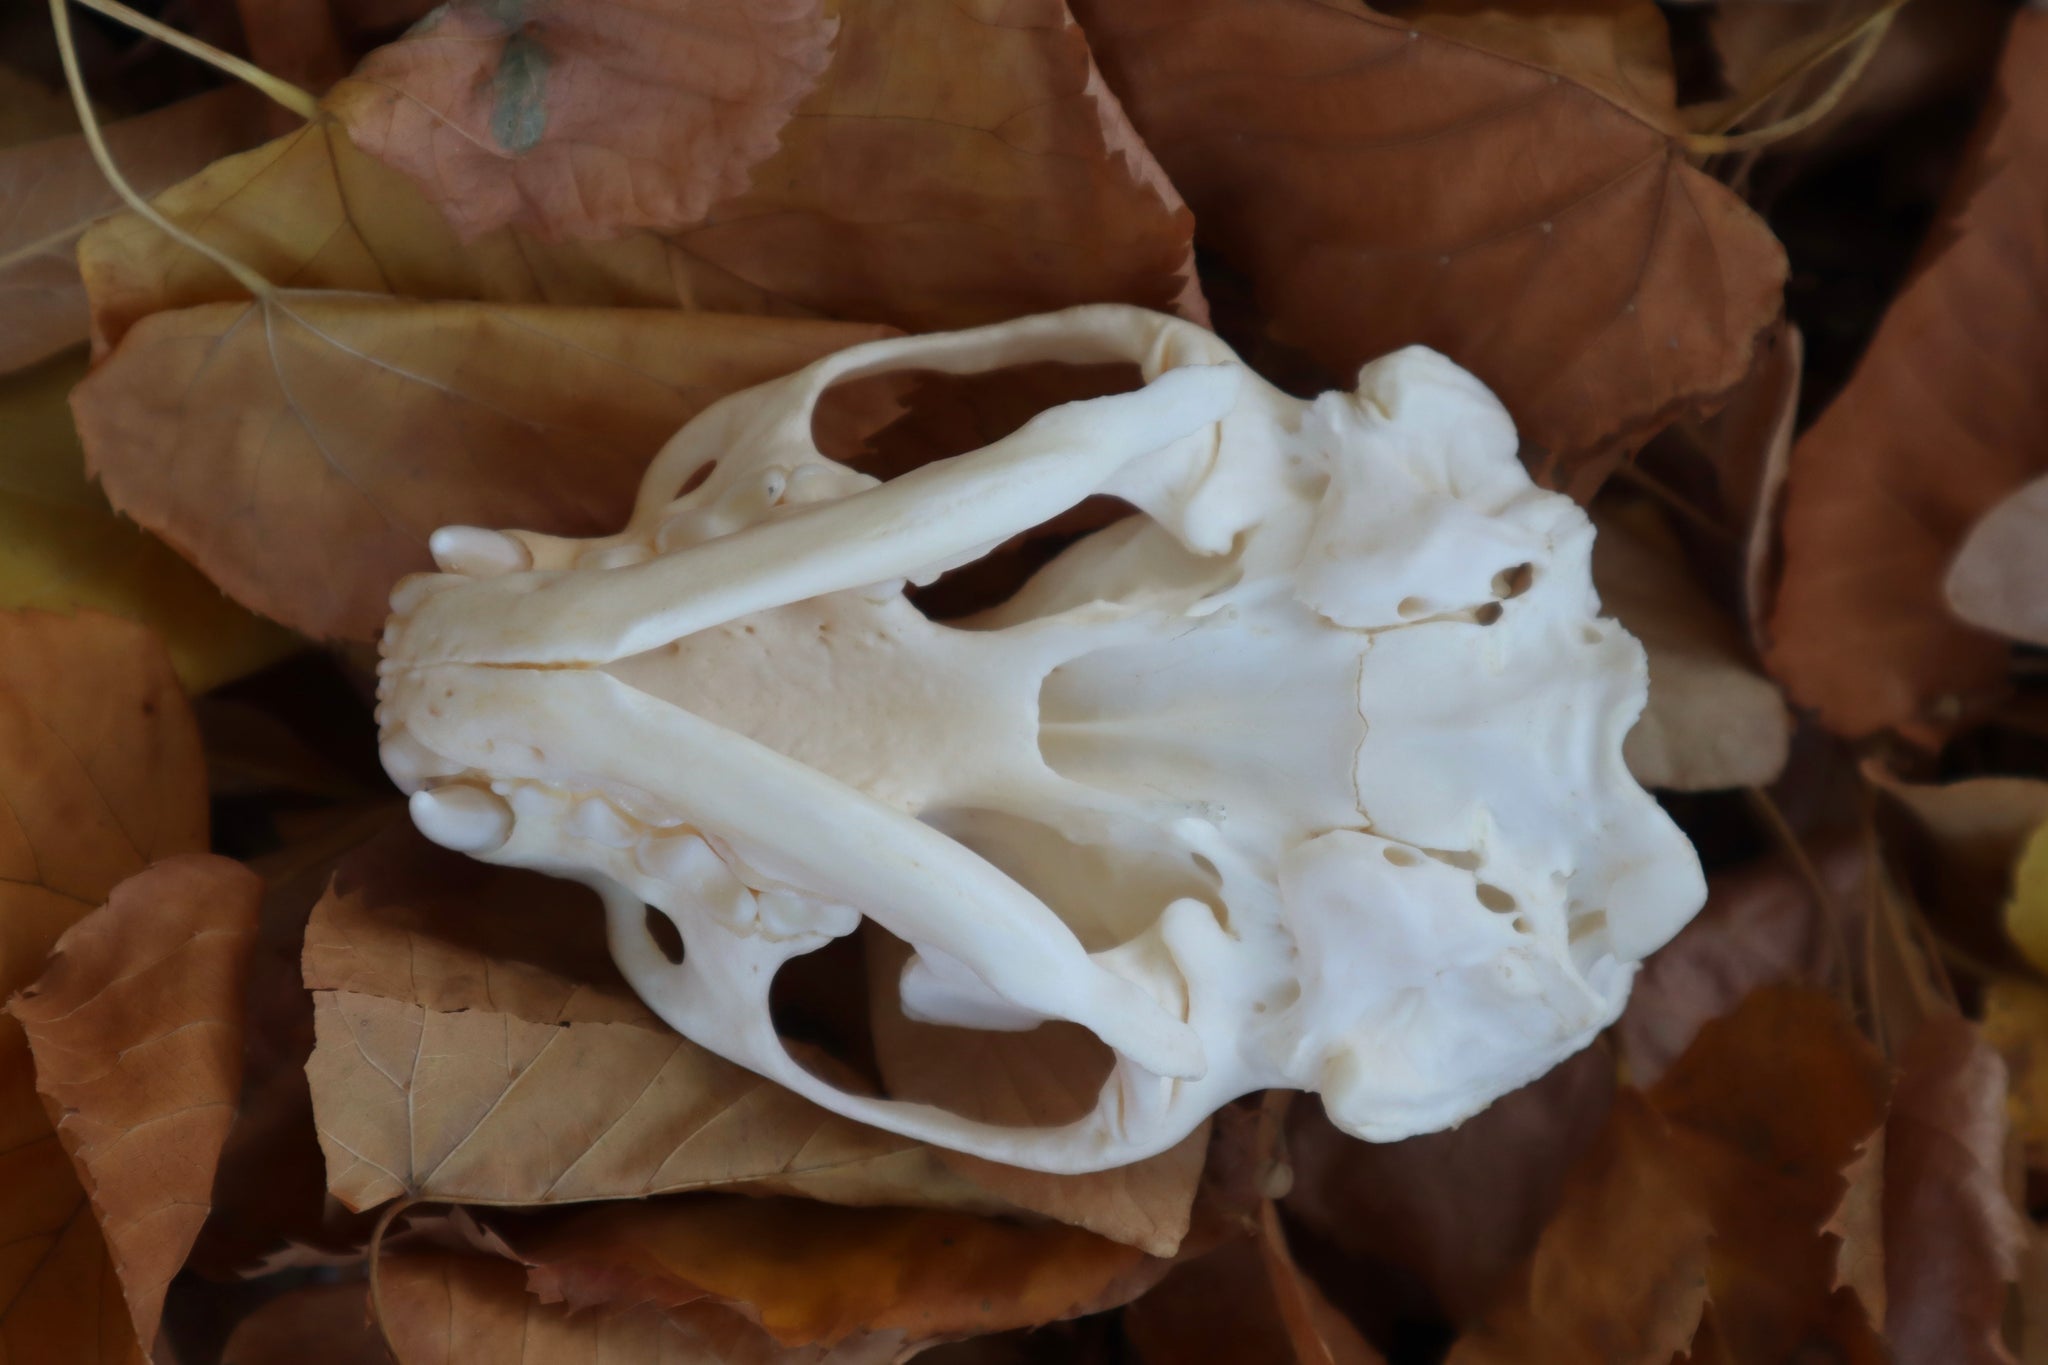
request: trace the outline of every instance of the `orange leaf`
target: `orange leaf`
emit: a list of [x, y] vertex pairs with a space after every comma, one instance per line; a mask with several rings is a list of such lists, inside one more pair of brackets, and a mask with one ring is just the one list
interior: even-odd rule
[[[1769, 232], [1735, 195], [1686, 163], [1669, 108], [1618, 102], [1613, 89], [1646, 85], [1638, 43], [1608, 27], [1604, 43], [1522, 21], [1424, 26], [1336, 0], [1088, 0], [1080, 8], [1112, 84], [1129, 101], [1135, 123], [1193, 207], [1204, 239], [1248, 277], [1274, 334], [1340, 376], [1402, 344], [1429, 344], [1475, 372], [1498, 393], [1559, 484], [1732, 387], [1749, 371], [1757, 337], [1778, 315], [1785, 258]], [[1641, 99], [1663, 98], [1665, 76]]]
[[[0, 149], [0, 201], [8, 205], [4, 225], [0, 225], [0, 372], [26, 365], [87, 338], [88, 307], [75, 253], [77, 239], [93, 221], [119, 210], [121, 201], [97, 166], [81, 134]], [[142, 193], [152, 193], [198, 171], [209, 162], [258, 140], [263, 99], [238, 84], [107, 126], [104, 135], [115, 163]]]
[[1295, 1105], [1287, 1143], [1295, 1178], [1284, 1207], [1303, 1226], [1350, 1257], [1401, 1269], [1399, 1281], [1416, 1281], [1426, 1298], [1398, 1305], [1412, 1316], [1469, 1321], [1488, 1306], [1557, 1210], [1567, 1174], [1588, 1148], [1609, 1112], [1616, 1087], [1614, 1058], [1606, 1048], [1593, 1046], [1454, 1129], [1385, 1144], [1361, 1142], [1336, 1130], [1313, 1101]]
[[965, 6], [949, 0], [842, 0], [833, 61], [818, 90], [800, 106], [775, 155], [757, 167], [747, 192], [717, 204], [706, 220], [673, 238], [696, 260], [783, 300], [835, 316], [886, 322], [918, 331], [965, 326], [1091, 301], [1122, 301], [1207, 319], [1193, 269], [1191, 216], [1098, 73], [1087, 42], [1062, 0], [1010, 0], [996, 7]]
[[[1111, 1061], [1106, 1047], [1080, 1027], [1058, 1022], [1020, 1033], [949, 1028], [915, 1022], [903, 1015], [893, 987], [909, 949], [899, 941], [872, 934], [867, 942], [875, 1054], [892, 1097], [935, 1104], [979, 1121], [1024, 1126], [1052, 1124], [1077, 1118], [1093, 1106]], [[1205, 1124], [1166, 1152], [1130, 1165], [1082, 1175], [1052, 1175], [951, 1152], [938, 1152], [939, 1161], [1010, 1204], [1049, 1215], [1160, 1256], [1174, 1255], [1188, 1231], [1192, 1206], [1208, 1150], [1209, 1126]]]
[[674, 0], [653, 4], [535, 2], [510, 8], [482, 0], [462, 0], [434, 12], [397, 42], [375, 51], [325, 99], [362, 147], [420, 181], [465, 238], [513, 223], [549, 237], [606, 237], [631, 228], [673, 229], [701, 220], [714, 203], [745, 190], [750, 169], [775, 151], [780, 130], [827, 65], [835, 26], [821, 0]]
[[528, 1286], [544, 1300], [583, 1309], [601, 1305], [679, 1307], [709, 1297], [737, 1306], [786, 1346], [835, 1345], [863, 1333], [898, 1333], [915, 1342], [1037, 1325], [1115, 1307], [1154, 1283], [1165, 1265], [1130, 1247], [1060, 1224], [1028, 1225], [939, 1210], [843, 1208], [801, 1200], [705, 1196], [653, 1203], [617, 1204], [585, 1212], [528, 1239], [510, 1237], [532, 1270]]
[[736, 1312], [711, 1304], [666, 1313], [648, 1307], [620, 1313], [574, 1313], [526, 1294], [521, 1268], [501, 1261], [457, 1256], [402, 1256], [383, 1263], [383, 1324], [406, 1365], [650, 1365], [698, 1365], [887, 1365], [900, 1357], [901, 1339], [890, 1336], [856, 1338], [835, 1349], [785, 1349]]
[[1772, 622], [1771, 667], [1796, 700], [1817, 709], [1825, 726], [1852, 736], [1894, 727], [1916, 741], [1932, 742], [2002, 690], [2008, 649], [2002, 640], [1956, 621], [1943, 602], [1943, 574], [1972, 523], [2000, 499], [2048, 468], [2048, 389], [2036, 381], [2035, 358], [2048, 349], [2048, 321], [2034, 302], [2048, 287], [2041, 204], [2048, 191], [2048, 93], [2037, 77], [2048, 57], [2048, 14], [2016, 13], [1984, 121], [1953, 182], [1948, 206], [1916, 274], [1894, 300], [1847, 386], [1794, 448], [1784, 511], [1784, 572]]
[[1896, 1365], [2003, 1365], [2013, 1359], [2000, 1339], [2008, 1286], [2018, 1275], [2028, 1227], [2005, 1190], [2006, 1071], [1998, 1056], [1969, 1021], [1954, 1016], [1925, 1026], [1901, 1054], [1897, 1090], [1885, 1135], [1883, 1204], [1887, 1339]]
[[399, 827], [346, 860], [306, 931], [305, 981], [315, 993], [316, 1049], [307, 1067], [332, 1191], [353, 1209], [401, 1196], [469, 1203], [556, 1203], [740, 1185], [850, 1203], [934, 1204], [989, 1209], [1004, 1206], [943, 1166], [928, 1147], [838, 1118], [679, 1037], [640, 1004], [609, 962], [601, 914], [586, 888], [534, 874], [494, 869], [432, 847], [408, 828]]
[[76, 924], [59, 940], [42, 978], [12, 1001], [8, 1010], [23, 1025], [36, 1059], [38, 1088], [58, 1117], [57, 1130], [90, 1196], [122, 1283], [137, 1337], [147, 1348], [156, 1340], [165, 1290], [184, 1262], [205, 1218], [223, 1141], [233, 1118], [241, 1071], [244, 973], [255, 934], [260, 882], [239, 863], [195, 853], [160, 862], [116, 887], [108, 904]]
[[[117, 883], [157, 858], [205, 848], [207, 808], [199, 737], [162, 647], [142, 628], [109, 616], [0, 613], [0, 996], [10, 995], [42, 972], [48, 950], [69, 926], [104, 901]], [[83, 1193], [36, 1094], [28, 1045], [16, 1020], [0, 1017], [0, 1235], [0, 1353], [19, 1361], [125, 1362], [141, 1358], [106, 1248]]]
[[[337, 122], [323, 119], [257, 148], [219, 161], [153, 200], [159, 212], [195, 238], [228, 254], [279, 287], [396, 295], [418, 299], [605, 306], [675, 306], [761, 311], [756, 295], [680, 296], [675, 249], [645, 233], [610, 242], [545, 244], [510, 228], [462, 242], [408, 178], [357, 149]], [[248, 298], [247, 291], [217, 264], [183, 246], [134, 213], [123, 213], [90, 229], [79, 242], [79, 259], [91, 301], [96, 356], [103, 356], [137, 322], [152, 313]]]
[[144, 318], [72, 395], [89, 460], [116, 505], [181, 551], [236, 600], [309, 634], [369, 639], [383, 622], [391, 586], [403, 574], [432, 567], [425, 540], [437, 527], [454, 522], [591, 535], [622, 523], [647, 462], [677, 427], [721, 395], [795, 369], [822, 354], [880, 334], [871, 327], [651, 311], [412, 303], [387, 298], [293, 293], [265, 303], [207, 305]]
[[1887, 1086], [1883, 1060], [1832, 998], [1807, 989], [1772, 987], [1753, 992], [1733, 1014], [1710, 1023], [1653, 1089], [1622, 1092], [1605, 1130], [1568, 1181], [1562, 1204], [1510, 1294], [1453, 1350], [1452, 1365], [1538, 1360], [1548, 1365], [1662, 1365], [1690, 1347], [1703, 1325], [1729, 1360], [1787, 1360], [1804, 1350], [1830, 1349], [1837, 1360], [1878, 1365], [1883, 1351], [1852, 1291], [1836, 1285], [1837, 1253], [1822, 1230], [1849, 1188], [1844, 1175], [1883, 1120]]

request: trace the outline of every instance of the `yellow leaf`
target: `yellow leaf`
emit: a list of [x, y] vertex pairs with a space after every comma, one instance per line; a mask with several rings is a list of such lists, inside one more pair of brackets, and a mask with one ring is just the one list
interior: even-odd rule
[[0, 608], [99, 609], [146, 624], [164, 636], [180, 681], [190, 690], [202, 691], [267, 664], [294, 648], [295, 637], [233, 605], [208, 580], [159, 541], [115, 514], [85, 474], [83, 454], [64, 398], [85, 371], [82, 355], [74, 354], [0, 379], [0, 524]]
[[2014, 867], [2012, 896], [2007, 906], [2005, 921], [2009, 935], [2035, 965], [2048, 971], [2048, 821], [2044, 821], [2029, 837]]

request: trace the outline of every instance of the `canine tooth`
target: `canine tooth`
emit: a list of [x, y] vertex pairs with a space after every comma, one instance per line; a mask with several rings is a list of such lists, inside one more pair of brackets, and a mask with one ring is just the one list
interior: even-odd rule
[[455, 784], [413, 793], [408, 808], [416, 827], [429, 839], [453, 851], [474, 855], [491, 852], [503, 845], [510, 836], [513, 820], [512, 811], [505, 801], [479, 786]]
[[429, 549], [436, 563], [443, 571], [473, 577], [489, 577], [530, 569], [533, 559], [526, 546], [513, 537], [496, 531], [471, 526], [455, 525], [439, 528], [429, 537]]

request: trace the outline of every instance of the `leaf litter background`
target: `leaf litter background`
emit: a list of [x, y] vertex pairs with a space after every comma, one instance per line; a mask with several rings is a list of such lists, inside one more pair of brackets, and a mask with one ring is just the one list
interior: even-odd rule
[[[79, 134], [44, 7], [0, 6], [0, 996], [0, 1361], [744, 1363], [1551, 1362], [2048, 1362], [2048, 627], [2048, 14], [1994, 0], [1387, 0], [525, 0], [173, 0], [150, 15], [278, 77], [286, 108], [114, 18], [73, 14], [83, 76], [113, 159], [177, 235], [123, 208]], [[1337, 1134], [1312, 1100], [1254, 1096], [1163, 1157], [1096, 1177], [1045, 1177], [939, 1151], [835, 1118], [672, 1035], [622, 985], [583, 891], [444, 854], [411, 833], [375, 762], [368, 675], [384, 596], [446, 521], [595, 532], [621, 517], [642, 464], [669, 433], [714, 398], [868, 337], [974, 324], [1096, 299], [1132, 302], [1212, 323], [1274, 380], [1309, 393], [1395, 345], [1425, 341], [1480, 373], [1515, 411], [1532, 472], [1591, 506], [1603, 600], [1650, 648], [1652, 699], [1627, 756], [1695, 839], [1712, 877], [1707, 910], [1644, 968], [1626, 1016], [1593, 1047], [1453, 1132], [1375, 1147]], [[821, 1067], [1007, 1121], [1051, 1118], [1092, 1089], [1102, 1059], [1085, 1035], [969, 1037], [908, 1023], [883, 990], [891, 944], [847, 942], [781, 984], [778, 1023]], [[835, 391], [820, 441], [885, 474], [983, 443], [1047, 404], [1122, 384], [1120, 374], [1038, 366], [959, 383], [912, 376]], [[942, 613], [999, 591], [1094, 514], [1088, 509], [926, 595]]]

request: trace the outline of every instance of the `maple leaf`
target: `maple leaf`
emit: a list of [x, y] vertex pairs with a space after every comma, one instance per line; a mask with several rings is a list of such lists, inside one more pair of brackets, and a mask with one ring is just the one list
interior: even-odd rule
[[714, 203], [745, 190], [750, 169], [775, 151], [781, 129], [828, 64], [835, 25], [821, 0], [671, 0], [653, 5], [534, 3], [511, 6], [463, 0], [437, 10], [398, 42], [374, 51], [325, 101], [361, 146], [420, 181], [464, 237], [514, 223], [548, 236], [605, 237], [630, 228], [673, 229], [701, 220]]
[[527, 1236], [512, 1228], [507, 1239], [531, 1267], [527, 1286], [542, 1299], [582, 1310], [597, 1306], [678, 1308], [707, 1298], [734, 1305], [785, 1346], [836, 1345], [864, 1334], [889, 1333], [914, 1341], [978, 1335], [1073, 1317], [1114, 1307], [1148, 1289], [1167, 1267], [1136, 1249], [1057, 1223], [1024, 1224], [942, 1210], [837, 1207], [803, 1200], [707, 1196], [597, 1207]]
[[[0, 612], [0, 997], [11, 995], [40, 975], [48, 951], [69, 927], [104, 901], [118, 883], [160, 857], [205, 849], [207, 812], [198, 735], [162, 649], [142, 627], [103, 615]], [[141, 1359], [109, 1256], [83, 1191], [36, 1094], [29, 1050], [19, 1022], [0, 1017], [0, 1190], [0, 1342], [9, 1359], [108, 1362]]]
[[2003, 687], [2007, 652], [2004, 642], [1955, 619], [1942, 599], [1948, 561], [1978, 517], [2048, 465], [2048, 399], [2024, 359], [2048, 346], [2041, 315], [2030, 301], [2041, 292], [2041, 167], [2048, 155], [2048, 103], [2035, 76], [2048, 56], [2048, 16], [2024, 10], [2015, 16], [1984, 123], [1952, 184], [1943, 218], [1916, 272], [1893, 302], [1848, 384], [1794, 448], [1784, 511], [1784, 568], [1771, 623], [1770, 667], [1797, 701], [1814, 708], [1825, 726], [1853, 737], [1893, 728], [1920, 742], [1935, 741]]
[[1785, 259], [1768, 230], [1731, 192], [1686, 164], [1667, 72], [1649, 71], [1634, 30], [1601, 21], [1564, 30], [1494, 17], [1396, 18], [1334, 0], [1090, 0], [1079, 9], [1113, 86], [1129, 102], [1135, 123], [1195, 211], [1203, 239], [1247, 277], [1276, 338], [1306, 351], [1336, 376], [1407, 343], [1429, 344], [1473, 371], [1500, 395], [1553, 480], [1564, 483], [1736, 385], [1750, 368], [1756, 339], [1778, 314]]
[[311, 635], [371, 639], [387, 613], [390, 588], [405, 573], [431, 568], [427, 536], [446, 523], [515, 526], [568, 535], [592, 535], [623, 522], [646, 463], [682, 423], [722, 395], [787, 372], [831, 350], [881, 334], [870, 327], [632, 309], [569, 309], [293, 293], [258, 302], [204, 305], [145, 317], [73, 393], [73, 408], [90, 464], [116, 505], [185, 554], [236, 600]]
[[[74, 250], [87, 226], [121, 208], [121, 200], [95, 164], [82, 134], [0, 149], [0, 290], [0, 371], [11, 370], [55, 354], [88, 337], [88, 305]], [[204, 94], [106, 127], [103, 134], [112, 157], [142, 193], [152, 193], [185, 178], [217, 159], [256, 142], [261, 98], [245, 87], [236, 86]]]
[[243, 973], [255, 933], [260, 883], [245, 867], [224, 858], [196, 854], [161, 861], [115, 887], [106, 906], [81, 920], [58, 940], [45, 973], [7, 1006], [23, 1027], [36, 1059], [37, 1087], [57, 1116], [56, 1129], [91, 1199], [128, 1303], [136, 1337], [147, 1350], [155, 1345], [165, 1292], [205, 1221], [217, 1163], [240, 1083]]

